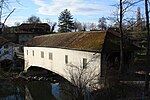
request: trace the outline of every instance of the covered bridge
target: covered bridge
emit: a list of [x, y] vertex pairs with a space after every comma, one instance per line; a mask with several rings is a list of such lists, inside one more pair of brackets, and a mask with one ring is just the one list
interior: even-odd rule
[[[110, 68], [114, 66], [117, 71], [119, 68], [119, 62], [120, 58], [119, 54], [120, 54], [119, 48], [120, 48], [119, 44], [120, 38], [119, 32], [116, 31], [118, 30], [109, 30], [107, 31], [98, 31], [80, 32], [62, 33], [45, 35], [41, 36], [38, 36], [34, 38], [30, 41], [28, 42], [26, 47], [24, 47], [25, 70], [33, 66], [36, 66], [41, 67], [54, 72], [69, 80], [70, 80], [70, 76], [67, 71], [67, 70], [72, 68], [72, 66], [77, 66], [80, 68], [87, 69], [89, 68], [97, 69], [92, 72], [95, 74], [100, 74], [99, 77], [105, 75], [105, 71]], [[130, 39], [125, 38], [124, 53], [124, 59], [125, 65], [123, 70], [126, 72], [132, 67], [133, 56], [134, 52], [137, 48], [132, 42]], [[89, 70], [89, 74], [91, 70], [92, 69]], [[88, 77], [88, 75], [85, 76]]]

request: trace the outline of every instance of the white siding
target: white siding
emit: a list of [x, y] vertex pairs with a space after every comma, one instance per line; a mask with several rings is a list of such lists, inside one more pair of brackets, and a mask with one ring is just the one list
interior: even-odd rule
[[[88, 63], [89, 61], [88, 67], [96, 67], [97, 69], [97, 73], [101, 72], [100, 71], [100, 53], [96, 53], [83, 51], [71, 50], [58, 48], [54, 48], [38, 47], [24, 47], [24, 51], [25, 65], [25, 70], [26, 70], [31, 66], [37, 66], [45, 68], [54, 72], [61, 75], [66, 78], [69, 76], [65, 73], [67, 73], [66, 71], [70, 64], [78, 66], [82, 66], [83, 64], [83, 58], [86, 58]], [[68, 55], [68, 64], [65, 63], [65, 55]], [[49, 53], [52, 53], [53, 57], [51, 61], [49, 58]], [[41, 58], [41, 51], [45, 52], [44, 53], [44, 58]], [[34, 57], [32, 53], [34, 49]], [[98, 56], [95, 60], [94, 56], [95, 57]], [[27, 56], [27, 52], [28, 50], [28, 54]]]

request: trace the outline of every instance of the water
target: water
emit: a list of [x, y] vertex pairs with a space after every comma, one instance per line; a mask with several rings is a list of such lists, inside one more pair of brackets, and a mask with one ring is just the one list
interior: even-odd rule
[[58, 83], [52, 83], [49, 81], [29, 81], [31, 82], [23, 81], [12, 81], [14, 82], [7, 80], [7, 81], [2, 80], [0, 83], [0, 100], [61, 100], [60, 97], [60, 90], [59, 92], [60, 84]]

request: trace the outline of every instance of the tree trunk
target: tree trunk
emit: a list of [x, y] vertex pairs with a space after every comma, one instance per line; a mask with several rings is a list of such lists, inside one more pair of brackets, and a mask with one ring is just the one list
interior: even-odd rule
[[145, 94], [148, 95], [149, 85], [149, 72], [150, 58], [150, 40], [149, 27], [149, 18], [148, 5], [148, 0], [145, 0], [145, 7], [146, 21], [147, 35], [147, 62], [146, 69], [145, 82]]
[[0, 34], [2, 34], [2, 26], [1, 28], [2, 22], [2, 16], [3, 6], [4, 0], [1, 0], [0, 3]]
[[123, 16], [122, 11], [123, 7], [122, 6], [122, 0], [120, 0], [120, 26], [119, 24], [120, 32], [120, 66], [119, 71], [119, 75], [120, 77], [122, 73], [123, 63], [123, 35], [122, 22], [122, 14]]

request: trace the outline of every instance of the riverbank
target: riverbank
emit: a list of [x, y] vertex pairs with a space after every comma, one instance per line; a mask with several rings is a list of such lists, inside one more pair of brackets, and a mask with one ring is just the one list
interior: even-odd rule
[[[66, 89], [66, 84], [65, 81], [55, 74], [53, 73], [39, 75], [36, 71], [35, 73], [23, 73], [21, 74], [18, 72], [9, 72], [1, 70], [0, 71], [0, 79], [1, 83], [5, 84], [9, 86], [10, 85], [6, 83], [15, 84], [17, 84], [17, 86], [23, 85], [29, 85], [29, 87], [28, 87], [30, 92], [33, 90], [29, 89], [33, 87], [32, 84], [42, 84], [44, 81], [44, 83], [49, 83], [49, 85], [47, 84], [48, 87], [51, 83], [51, 85], [57, 83], [58, 83], [58, 86], [61, 82], [61, 88], [59, 89], [64, 89], [65, 87], [65, 91], [64, 94], [66, 92], [71, 93], [67, 91], [70, 91], [74, 89], [72, 88], [68, 89], [67, 87]], [[121, 83], [119, 83], [113, 86], [109, 87], [104, 87], [98, 90], [96, 90], [91, 93], [90, 92], [90, 97], [94, 99], [95, 100], [100, 100], [98, 99], [105, 100], [114, 100], [119, 99], [123, 100], [130, 99], [128, 100], [141, 98], [139, 99], [145, 98], [143, 99], [148, 100], [150, 99], [144, 99], [147, 98], [148, 97], [144, 97], [144, 88], [140, 84], [124, 83], [124, 81]], [[56, 92], [60, 91], [61, 90], [57, 90]], [[34, 74], [36, 73], [38, 75], [36, 75]], [[40, 87], [41, 89], [42, 91], [42, 87]], [[40, 91], [37, 92], [41, 93]], [[41, 86], [43, 85], [38, 85]], [[64, 83], [65, 85], [63, 85]], [[25, 91], [24, 89], [23, 91]], [[11, 85], [10, 86], [11, 88]], [[11, 93], [11, 90], [10, 91]]]
[[5, 71], [2, 69], [0, 69], [0, 79], [6, 79], [15, 77], [15, 76], [19, 74], [14, 72]]

